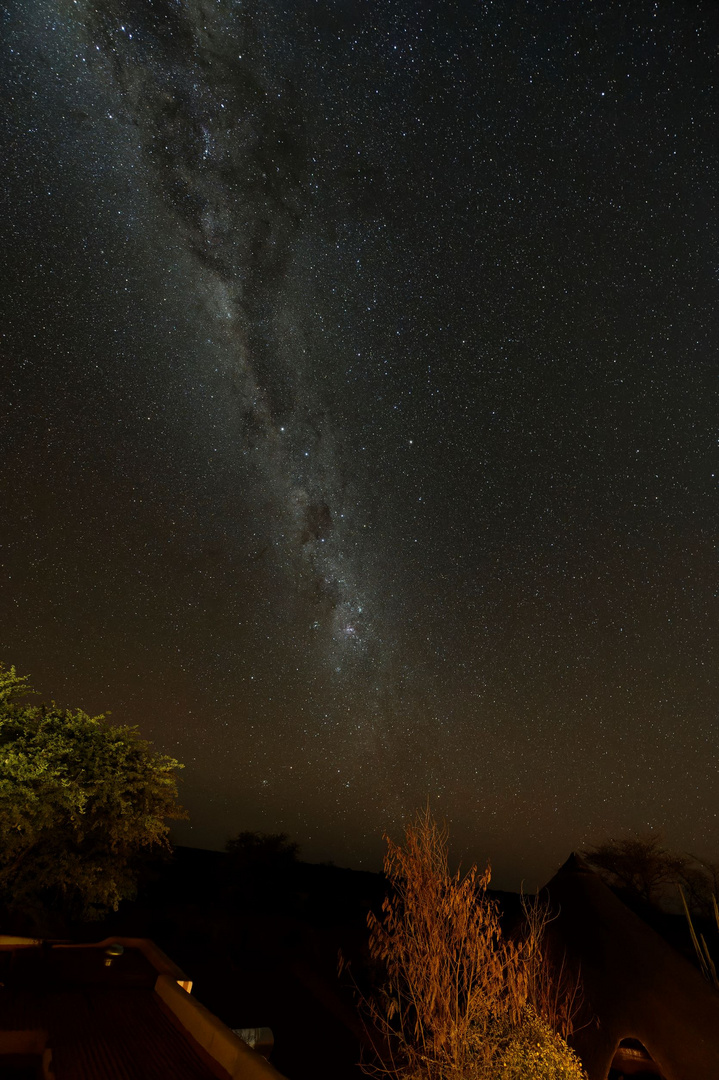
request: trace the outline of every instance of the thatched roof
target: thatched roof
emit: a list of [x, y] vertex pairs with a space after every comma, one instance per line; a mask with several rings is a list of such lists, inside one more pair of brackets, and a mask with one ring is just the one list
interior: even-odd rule
[[565, 951], [572, 965], [580, 964], [585, 1006], [580, 1022], [589, 1021], [572, 1039], [591, 1080], [606, 1080], [616, 1049], [622, 1039], [638, 1039], [647, 1049], [667, 1080], [719, 1080], [719, 993], [703, 979], [697, 969], [624, 905], [580, 856], [573, 854], [545, 887], [553, 910], [560, 913], [548, 932], [555, 947]]

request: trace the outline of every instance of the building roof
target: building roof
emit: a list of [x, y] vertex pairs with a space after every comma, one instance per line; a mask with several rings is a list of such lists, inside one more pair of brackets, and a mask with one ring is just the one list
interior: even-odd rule
[[581, 857], [573, 854], [545, 887], [553, 910], [560, 913], [549, 929], [549, 940], [555, 949], [563, 950], [575, 968], [580, 967], [584, 999], [584, 1015], [579, 1021], [587, 1023], [572, 1039], [591, 1080], [605, 1080], [621, 1040], [638, 1040], [648, 1051], [667, 1080], [717, 1080], [719, 1076], [719, 995], [687, 960], [622, 903]]
[[191, 983], [152, 943], [136, 939], [116, 939], [124, 946], [120, 956], [108, 956], [109, 940], [93, 946], [4, 943], [0, 941], [0, 1064], [4, 1053], [17, 1053], [20, 1034], [42, 1036], [52, 1052], [52, 1063], [57, 1080], [212, 1080], [276, 1080], [281, 1075], [190, 995]]

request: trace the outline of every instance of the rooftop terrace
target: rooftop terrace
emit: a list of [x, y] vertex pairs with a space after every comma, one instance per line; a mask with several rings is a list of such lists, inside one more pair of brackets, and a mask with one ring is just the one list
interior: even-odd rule
[[110, 955], [107, 941], [94, 946], [0, 944], [0, 1078], [41, 1076], [63, 1080], [211, 1080], [279, 1078], [279, 1074], [190, 995], [191, 983], [151, 942], [126, 943], [120, 955]]

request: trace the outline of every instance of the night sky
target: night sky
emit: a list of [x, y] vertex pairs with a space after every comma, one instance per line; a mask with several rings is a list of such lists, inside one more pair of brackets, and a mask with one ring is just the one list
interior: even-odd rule
[[3, 7], [0, 213], [3, 496], [0, 658], [30, 674], [44, 697], [137, 724], [159, 749], [185, 762], [181, 791], [192, 821], [174, 830], [179, 842], [218, 847], [241, 829], [288, 832], [308, 858], [373, 869], [380, 865], [382, 838], [427, 801], [449, 824], [456, 856], [493, 864], [497, 886], [543, 883], [572, 849], [613, 834], [663, 828], [672, 847], [719, 855], [718, 483], [719, 479], [719, 5], [688, 0], [448, 0], [438, 3], [385, 0], [12, 0]]

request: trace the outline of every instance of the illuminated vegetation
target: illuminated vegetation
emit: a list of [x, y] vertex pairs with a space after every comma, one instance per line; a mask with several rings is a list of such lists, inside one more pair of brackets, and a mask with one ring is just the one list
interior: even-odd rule
[[384, 870], [391, 888], [380, 917], [369, 916], [371, 958], [382, 973], [376, 993], [360, 996], [360, 1005], [375, 1051], [375, 1060], [362, 1064], [366, 1074], [404, 1080], [583, 1080], [581, 1063], [555, 1028], [560, 1024], [568, 1035], [577, 986], [547, 977], [541, 938], [548, 913], [540, 908], [527, 906], [529, 916], [524, 936], [515, 942], [503, 936], [496, 904], [487, 897], [490, 868], [480, 875], [474, 866], [465, 875], [449, 873], [446, 834], [425, 811], [406, 829], [403, 847], [389, 840]]
[[178, 802], [176, 772], [181, 766], [174, 759], [156, 753], [132, 726], [110, 726], [102, 716], [91, 717], [83, 712], [23, 702], [31, 691], [26, 678], [0, 664], [0, 900], [8, 909], [30, 913], [51, 910], [88, 918], [100, 916], [134, 894], [139, 855], [154, 848], [167, 847], [168, 819], [186, 816]]

